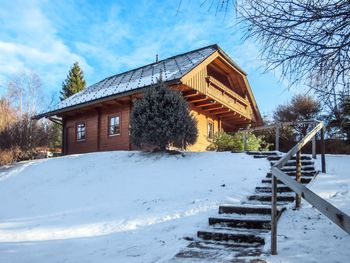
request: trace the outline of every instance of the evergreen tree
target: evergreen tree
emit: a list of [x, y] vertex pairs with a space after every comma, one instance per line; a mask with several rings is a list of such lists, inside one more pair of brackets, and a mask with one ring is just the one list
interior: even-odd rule
[[195, 143], [197, 138], [197, 123], [195, 119], [191, 114], [187, 103], [183, 98], [179, 91], [173, 90], [169, 88], [160, 80], [157, 85], [145, 91], [143, 99], [134, 100], [134, 106], [132, 110], [130, 119], [131, 125], [131, 137], [132, 143], [138, 147], [147, 146], [156, 146], [159, 150], [164, 151], [169, 144], [185, 147]]
[[78, 63], [79, 62], [75, 62], [73, 66], [70, 70], [68, 75], [66, 79], [62, 84], [62, 89], [60, 99], [61, 101], [84, 89], [86, 85], [86, 83], [84, 79], [84, 75]]

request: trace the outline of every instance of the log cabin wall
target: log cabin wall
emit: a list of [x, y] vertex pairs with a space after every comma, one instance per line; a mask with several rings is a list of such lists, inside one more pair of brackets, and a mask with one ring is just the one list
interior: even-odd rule
[[[66, 129], [65, 148], [65, 154], [73, 154], [99, 151], [122, 150], [130, 150], [129, 129], [129, 123], [130, 105], [125, 105], [123, 106], [113, 106], [98, 108], [81, 113], [77, 113], [76, 115], [64, 117]], [[109, 118], [112, 116], [120, 116], [120, 134], [111, 136], [108, 133]], [[86, 138], [82, 141], [77, 141], [77, 124], [82, 122], [86, 124], [85, 128]]]
[[209, 115], [206, 113], [193, 107], [191, 107], [191, 112], [195, 117], [197, 119], [197, 123], [198, 135], [197, 140], [195, 144], [188, 147], [187, 150], [196, 152], [199, 151], [205, 151], [207, 148], [212, 142], [212, 140], [208, 139], [208, 122], [212, 122], [214, 126], [214, 133], [218, 132], [219, 130], [219, 119], [213, 115]]
[[[129, 105], [118, 107], [114, 107], [106, 108], [101, 110], [101, 117], [100, 140], [100, 151], [121, 150], [130, 150], [129, 123], [130, 114]], [[113, 116], [120, 116], [120, 135], [109, 136], [108, 132], [109, 118], [109, 117]]]

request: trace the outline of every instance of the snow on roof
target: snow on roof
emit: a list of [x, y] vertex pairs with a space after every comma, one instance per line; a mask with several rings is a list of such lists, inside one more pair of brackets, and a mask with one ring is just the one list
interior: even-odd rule
[[165, 82], [177, 80], [183, 76], [199, 64], [210, 55], [220, 48], [216, 45], [211, 45], [202, 48], [168, 58], [155, 63], [149, 64], [129, 71], [106, 78], [103, 80], [88, 87], [82, 91], [60, 102], [56, 105], [39, 114], [37, 117], [41, 117], [54, 115], [55, 112], [78, 105], [80, 105], [114, 95], [146, 87], [155, 84], [160, 75]]

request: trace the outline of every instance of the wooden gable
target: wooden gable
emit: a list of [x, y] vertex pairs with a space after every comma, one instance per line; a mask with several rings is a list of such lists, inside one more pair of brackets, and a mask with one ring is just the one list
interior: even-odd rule
[[194, 102], [194, 106], [207, 110], [221, 118], [224, 126], [226, 125], [232, 128], [237, 128], [249, 125], [259, 125], [263, 122], [252, 91], [247, 79], [246, 73], [242, 70], [229, 58], [219, 49], [208, 57], [193, 69], [181, 78], [181, 82], [185, 87], [184, 89], [188, 88], [187, 94], [193, 91], [192, 99], [185, 95], [190, 103]]

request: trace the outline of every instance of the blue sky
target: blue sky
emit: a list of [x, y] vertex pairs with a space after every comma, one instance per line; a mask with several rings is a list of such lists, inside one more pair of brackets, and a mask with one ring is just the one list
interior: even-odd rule
[[84, 71], [87, 84], [90, 85], [108, 76], [154, 61], [157, 53], [160, 59], [207, 45], [217, 43], [248, 73], [248, 78], [252, 87], [262, 114], [270, 113], [279, 104], [285, 102], [295, 92], [288, 90], [284, 82], [280, 80], [278, 72], [270, 72], [264, 73], [264, 63], [258, 58], [258, 46], [252, 42], [245, 42], [241, 40], [242, 34], [232, 14], [225, 17], [222, 13], [215, 14], [215, 10], [208, 12], [209, 6], [205, 4], [201, 7], [202, 0], [184, 0], [177, 15], [177, 10], [180, 0], [146, 1], [141, 0], [127, 1], [18, 1], [14, 0], [8, 1], [0, 0], [0, 75], [1, 95], [8, 79], [15, 74], [24, 70], [33, 70], [41, 77], [46, 95], [58, 97], [58, 93], [71, 65], [77, 60]]

